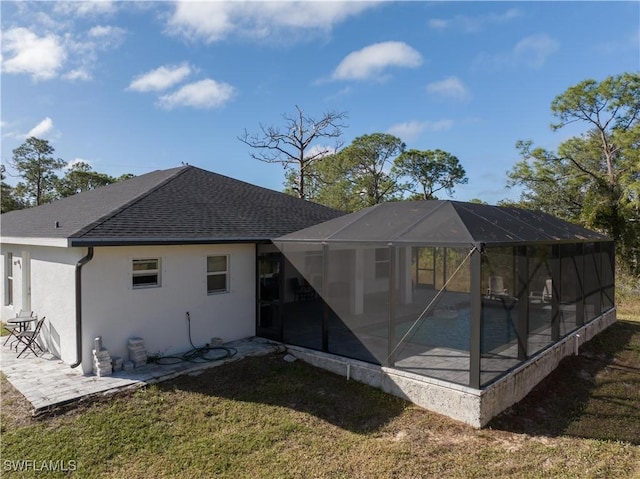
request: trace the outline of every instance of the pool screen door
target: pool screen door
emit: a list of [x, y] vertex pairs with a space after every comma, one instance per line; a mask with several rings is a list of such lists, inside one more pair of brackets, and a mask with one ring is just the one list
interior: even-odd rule
[[275, 340], [280, 341], [282, 337], [282, 286], [283, 256], [277, 252], [258, 255], [258, 289], [257, 334], [262, 337]]

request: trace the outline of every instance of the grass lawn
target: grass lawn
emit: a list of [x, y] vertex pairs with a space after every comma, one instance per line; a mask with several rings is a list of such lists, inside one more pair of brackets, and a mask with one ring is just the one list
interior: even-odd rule
[[416, 478], [420, 477], [501, 478], [640, 478], [640, 300], [621, 305], [620, 321], [583, 347], [579, 356], [567, 358], [528, 397], [493, 420], [489, 427], [479, 431], [363, 385], [298, 362], [288, 363], [279, 356], [250, 358], [194, 376], [187, 376], [134, 392], [82, 405], [52, 417], [33, 418], [23, 397], [2, 376], [1, 477], [64, 477], [62, 472], [13, 473], [7, 469], [18, 460], [33, 460], [40, 467], [43, 461], [64, 461], [74, 469], [65, 475], [83, 478], [205, 478], [218, 477], [241, 478]]

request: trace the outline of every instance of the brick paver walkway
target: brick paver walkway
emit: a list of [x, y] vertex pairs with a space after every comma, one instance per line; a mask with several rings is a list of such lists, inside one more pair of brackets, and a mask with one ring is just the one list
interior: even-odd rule
[[[33, 405], [35, 414], [97, 394], [105, 395], [129, 388], [135, 388], [170, 379], [183, 374], [192, 374], [213, 367], [218, 366], [250, 356], [264, 355], [285, 350], [282, 345], [258, 338], [253, 338], [225, 344], [226, 348], [232, 348], [237, 352], [234, 356], [208, 362], [181, 362], [169, 365], [149, 364], [129, 372], [119, 371], [111, 376], [99, 377], [92, 375], [83, 375], [79, 368], [73, 369], [49, 353], [41, 353], [37, 356], [30, 352], [17, 359], [15, 350], [10, 349], [8, 345], [0, 348], [0, 370], [14, 387]], [[221, 357], [219, 351], [213, 351], [214, 357]]]

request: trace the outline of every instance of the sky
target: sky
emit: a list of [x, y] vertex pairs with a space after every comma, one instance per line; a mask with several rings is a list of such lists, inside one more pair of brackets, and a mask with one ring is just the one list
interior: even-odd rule
[[[514, 144], [519, 140], [533, 140], [537, 146], [553, 149], [569, 137], [586, 132], [586, 125], [571, 125], [553, 133], [550, 105], [554, 98], [581, 81], [640, 70], [640, 2], [281, 2], [171, 2], [167, 1], [15, 2], [1, 1], [2, 56], [1, 95], [1, 161], [8, 166], [14, 150], [30, 136], [47, 139], [66, 163], [85, 161], [96, 171], [116, 176], [128, 173], [136, 175], [185, 163], [274, 190], [283, 190], [284, 172], [282, 165], [262, 163], [250, 157], [251, 149], [237, 139], [246, 131], [258, 134], [261, 125], [281, 127], [297, 107], [318, 120], [325, 112], [345, 112], [344, 146], [360, 136], [379, 132], [394, 134], [415, 150], [442, 149], [456, 156], [466, 171], [469, 184], [457, 186], [451, 199], [466, 201], [476, 198], [492, 204], [504, 199], [518, 200], [520, 189], [507, 187], [507, 173], [520, 158]], [[14, 185], [19, 178], [8, 176], [7, 182]]]

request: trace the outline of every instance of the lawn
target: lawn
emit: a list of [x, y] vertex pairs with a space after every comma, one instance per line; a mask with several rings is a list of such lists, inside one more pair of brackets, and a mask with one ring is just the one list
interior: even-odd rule
[[[171, 477], [288, 478], [416, 478], [420, 477], [499, 478], [640, 478], [640, 315], [638, 299], [621, 305], [621, 320], [582, 348], [580, 356], [568, 358], [525, 399], [492, 421], [488, 428], [477, 430], [445, 417], [427, 411], [372, 388], [314, 368], [300, 361], [288, 363], [279, 355], [245, 359], [232, 364], [88, 404], [47, 417], [33, 419], [24, 400], [2, 377], [1, 443], [2, 477], [161, 478]], [[11, 473], [20, 460], [32, 460], [40, 469], [64, 466], [74, 471]]]

